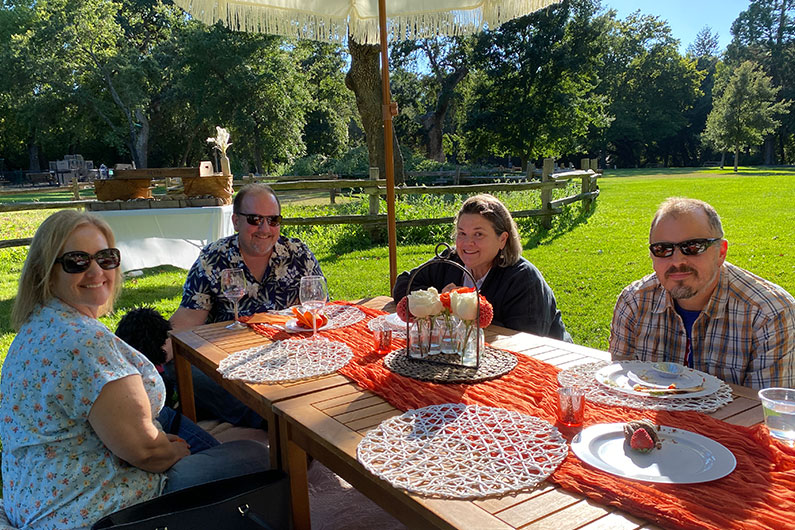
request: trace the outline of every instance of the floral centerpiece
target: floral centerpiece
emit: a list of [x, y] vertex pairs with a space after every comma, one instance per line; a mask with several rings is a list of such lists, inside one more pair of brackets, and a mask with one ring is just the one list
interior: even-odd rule
[[481, 329], [490, 325], [493, 315], [493, 308], [486, 298], [477, 294], [473, 288], [460, 288], [441, 295], [435, 288], [431, 287], [426, 290], [415, 291], [401, 299], [397, 306], [397, 314], [404, 321], [415, 325], [409, 335], [408, 346], [409, 356], [422, 358], [438, 353], [450, 353], [459, 355], [462, 365], [477, 365], [478, 340], [482, 351], [483, 335]]
[[206, 142], [213, 144], [213, 148], [218, 150], [220, 153], [220, 167], [222, 175], [227, 176], [232, 176], [231, 172], [229, 159], [227, 155], [227, 149], [232, 145], [229, 141], [230, 137], [228, 130], [220, 126], [216, 126], [216, 137], [207, 137]]

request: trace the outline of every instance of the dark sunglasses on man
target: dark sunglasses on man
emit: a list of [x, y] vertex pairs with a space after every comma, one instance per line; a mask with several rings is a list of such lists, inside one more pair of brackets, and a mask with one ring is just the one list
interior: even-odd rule
[[682, 254], [686, 256], [703, 254], [710, 246], [722, 240], [722, 238], [697, 238], [676, 243], [668, 242], [658, 242], [649, 245], [649, 249], [654, 256], [660, 258], [669, 257], [673, 255], [675, 248], [679, 248]]
[[237, 215], [245, 217], [248, 224], [254, 226], [261, 226], [265, 223], [272, 227], [275, 227], [280, 225], [283, 218], [281, 215], [264, 215], [239, 213]]
[[64, 253], [61, 257], [56, 258], [55, 263], [60, 263], [65, 273], [80, 273], [86, 271], [90, 266], [92, 260], [96, 261], [99, 266], [105, 270], [111, 270], [120, 266], [120, 251], [116, 248], [108, 248], [99, 251], [92, 255], [82, 251], [73, 251]]

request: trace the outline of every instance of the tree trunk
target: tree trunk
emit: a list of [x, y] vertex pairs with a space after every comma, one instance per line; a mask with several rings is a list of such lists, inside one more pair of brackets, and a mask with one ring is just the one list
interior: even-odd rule
[[720, 168], [720, 169], [724, 169], [725, 162], [726, 152], [724, 149], [721, 153]]
[[468, 73], [468, 68], [463, 66], [446, 77], [440, 82], [441, 88], [434, 111], [428, 114], [422, 118], [422, 124], [428, 141], [427, 152], [427, 156], [432, 160], [439, 162], [445, 162], [445, 155], [442, 144], [444, 123], [454, 94], [455, 88]]
[[136, 133], [133, 139], [136, 149], [135, 148], [136, 155], [135, 159], [136, 168], [140, 169], [144, 169], [148, 168], [148, 145], [150, 129], [148, 117], [139, 109], [135, 109], [135, 115], [136, 121], [140, 124], [140, 128]]
[[[351, 66], [345, 78], [346, 86], [354, 92], [357, 105], [366, 137], [370, 166], [379, 168], [380, 175], [385, 176], [385, 162], [381, 88], [380, 61], [380, 48], [376, 45], [363, 45], [356, 42], [349, 36], [349, 49], [351, 56]], [[403, 159], [393, 127], [394, 176], [396, 185], [404, 183]]]
[[739, 149], [739, 147], [738, 146], [735, 147], [734, 158], [734, 172], [736, 173], [738, 170]]
[[33, 172], [39, 172], [41, 169], [39, 153], [39, 147], [33, 138], [28, 143], [29, 166], [29, 170]]
[[775, 135], [771, 134], [765, 138], [764, 143], [764, 165], [770, 166], [776, 164], [775, 141]]

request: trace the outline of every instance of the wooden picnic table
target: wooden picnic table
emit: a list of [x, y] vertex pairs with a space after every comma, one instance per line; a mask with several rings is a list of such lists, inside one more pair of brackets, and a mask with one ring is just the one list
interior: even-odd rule
[[[338, 373], [306, 381], [278, 384], [248, 384], [224, 379], [217, 371], [220, 362], [230, 354], [255, 346], [270, 343], [269, 339], [249, 329], [226, 329], [227, 322], [204, 325], [187, 330], [171, 332], [174, 354], [175, 370], [182, 411], [189, 419], [196, 420], [196, 413], [190, 365], [195, 366], [260, 415], [268, 422], [268, 436], [270, 447], [270, 461], [272, 467], [285, 467], [284, 455], [280, 455], [279, 426], [272, 407], [276, 402], [347, 384], [351, 381]], [[361, 305], [377, 309], [387, 308], [392, 301], [387, 297], [360, 300]]]
[[[373, 475], [357, 461], [356, 447], [367, 432], [385, 420], [403, 413], [378, 395], [363, 389], [346, 377], [336, 374], [296, 383], [267, 385], [222, 380], [216, 370], [219, 362], [230, 353], [269, 341], [250, 330], [226, 330], [223, 324], [213, 324], [174, 334], [176, 371], [184, 409], [190, 417], [194, 412], [189, 367], [190, 362], [210, 375], [241, 400], [268, 420], [272, 459], [286, 468], [291, 478], [292, 505], [295, 529], [311, 529], [307, 483], [307, 454], [322, 463], [409, 527], [420, 528], [512, 529], [521, 528], [653, 529], [658, 527], [619, 510], [564, 490], [546, 480], [531, 492], [472, 501], [431, 498], [402, 491]], [[533, 357], [563, 369], [586, 363], [611, 360], [607, 352], [490, 325], [485, 339], [494, 346]], [[709, 415], [733, 424], [749, 426], [763, 421], [761, 405], [753, 389], [732, 385], [733, 401]], [[379, 309], [392, 307], [389, 297], [378, 297], [361, 302], [368, 307]]]

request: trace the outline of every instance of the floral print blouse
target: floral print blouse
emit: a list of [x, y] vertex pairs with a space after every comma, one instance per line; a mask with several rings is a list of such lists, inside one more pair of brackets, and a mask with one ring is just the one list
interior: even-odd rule
[[240, 268], [244, 270], [247, 285], [246, 294], [239, 302], [239, 316], [248, 316], [258, 312], [283, 309], [298, 303], [300, 277], [307, 275], [323, 275], [318, 262], [307, 246], [298, 239], [281, 237], [277, 240], [267, 268], [261, 281], [257, 281], [244, 263], [239, 246], [237, 233], [207, 245], [202, 251], [189, 272], [184, 286], [181, 306], [191, 309], [205, 310], [209, 311], [207, 323], [234, 320], [233, 302], [223, 296], [220, 281], [221, 271], [226, 268]]
[[14, 339], [2, 368], [0, 407], [0, 437], [2, 441], [2, 471], [4, 506], [9, 519], [15, 526], [26, 529], [62, 529], [89, 526], [98, 519], [123, 507], [153, 498], [161, 494], [166, 475], [148, 472], [132, 466], [118, 458], [104, 445], [88, 422], [89, 411], [106, 383], [131, 375], [140, 374], [150, 401], [153, 419], [164, 405], [164, 385], [154, 366], [141, 354], [117, 337], [102, 323], [81, 313], [56, 298], [33, 312]]

